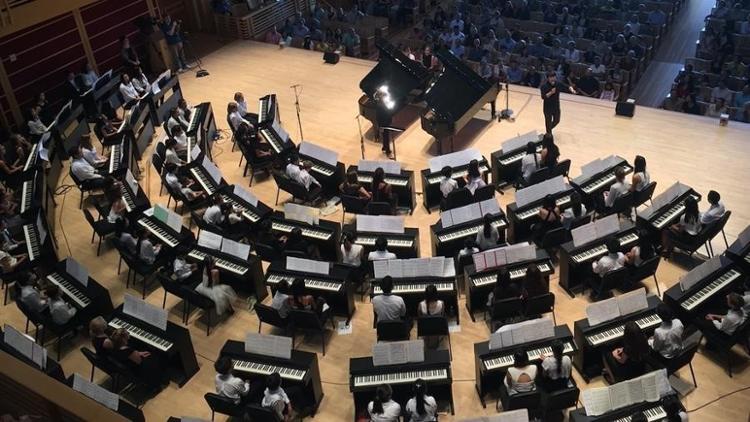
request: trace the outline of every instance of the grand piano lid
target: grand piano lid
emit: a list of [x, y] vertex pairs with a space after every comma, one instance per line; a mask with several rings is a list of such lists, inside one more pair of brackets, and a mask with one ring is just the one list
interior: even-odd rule
[[377, 37], [375, 44], [380, 52], [378, 63], [362, 80], [359, 85], [361, 89], [370, 99], [381, 86], [386, 85], [390, 87], [389, 91], [396, 97], [405, 96], [415, 89], [424, 87], [430, 77], [429, 72], [418, 62], [410, 59], [385, 39]]

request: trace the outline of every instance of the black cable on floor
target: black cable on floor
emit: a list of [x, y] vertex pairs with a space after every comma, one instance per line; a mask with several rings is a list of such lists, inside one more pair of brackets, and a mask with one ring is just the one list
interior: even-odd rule
[[694, 409], [688, 410], [687, 411], [688, 413], [692, 413], [702, 409], [725, 398], [740, 392], [750, 389], [750, 386], [746, 386], [736, 390], [729, 392], [718, 397]]

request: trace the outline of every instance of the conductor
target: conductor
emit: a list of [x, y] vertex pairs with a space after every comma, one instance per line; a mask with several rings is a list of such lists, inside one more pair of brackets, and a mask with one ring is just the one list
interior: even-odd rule
[[573, 87], [556, 81], [556, 72], [547, 72], [547, 80], [541, 87], [541, 94], [543, 101], [543, 111], [545, 119], [546, 133], [548, 134], [552, 134], [552, 130], [559, 124], [561, 115], [559, 98], [560, 92], [569, 92], [573, 94], [577, 93]]

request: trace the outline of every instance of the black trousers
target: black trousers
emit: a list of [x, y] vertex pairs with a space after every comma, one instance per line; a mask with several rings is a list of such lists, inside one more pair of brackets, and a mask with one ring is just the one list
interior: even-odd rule
[[545, 108], [543, 111], [544, 113], [545, 121], [546, 133], [551, 134], [553, 129], [559, 124], [561, 112], [559, 107], [554, 109], [549, 109]]
[[382, 145], [382, 150], [386, 152], [386, 153], [390, 153], [391, 151], [390, 138], [390, 131], [388, 130], [384, 130], [381, 126], [380, 130], [380, 134]]

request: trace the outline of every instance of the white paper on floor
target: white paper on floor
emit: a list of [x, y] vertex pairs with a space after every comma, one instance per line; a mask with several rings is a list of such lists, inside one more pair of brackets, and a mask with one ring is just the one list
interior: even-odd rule
[[677, 391], [681, 396], [685, 396], [695, 389], [694, 385], [672, 374], [669, 378], [669, 382], [673, 389]]
[[337, 324], [337, 334], [340, 335], [348, 335], [352, 333], [352, 324], [347, 324], [346, 321], [338, 321]]
[[449, 332], [453, 333], [460, 332], [461, 332], [461, 327], [455, 320], [451, 320], [450, 322], [449, 320]]

